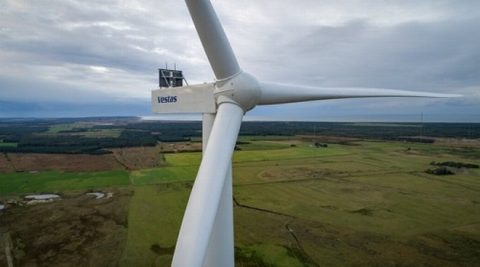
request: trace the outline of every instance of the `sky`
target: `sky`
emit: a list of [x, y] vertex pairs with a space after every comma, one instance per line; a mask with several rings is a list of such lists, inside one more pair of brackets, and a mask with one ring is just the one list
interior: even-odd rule
[[[226, 1], [214, 0], [213, 3], [242, 69], [254, 75], [260, 80], [323, 87], [369, 87], [462, 94], [463, 98], [441, 99], [384, 98], [318, 101], [305, 103], [258, 107], [247, 113], [247, 120], [348, 121], [411, 121], [458, 122], [480, 122], [480, 1], [356, 0], [343, 1], [303, 0], [254, 0]], [[214, 76], [196, 33], [184, 2], [176, 0], [108, 0], [98, 1], [64, 0], [0, 0], [0, 117], [156, 116], [151, 112], [150, 101], [151, 89], [158, 89], [158, 68], [175, 64], [183, 71], [190, 84], [214, 81]], [[199, 118], [193, 115], [159, 118], [181, 119]]]

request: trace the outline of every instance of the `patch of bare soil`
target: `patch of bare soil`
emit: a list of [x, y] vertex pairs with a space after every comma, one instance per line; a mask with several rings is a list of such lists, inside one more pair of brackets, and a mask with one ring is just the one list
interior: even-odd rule
[[[63, 194], [62, 199], [50, 203], [10, 208], [0, 215], [0, 229], [11, 237], [14, 266], [116, 266], [126, 242], [127, 230], [127, 214], [128, 202], [132, 192], [128, 189], [113, 189], [113, 197], [106, 199], [96, 199], [81, 192]], [[0, 259], [5, 258], [2, 250]], [[4, 264], [3, 260], [0, 265]]]
[[0, 153], [0, 172], [10, 172], [14, 171], [14, 169], [7, 156], [5, 153]]
[[480, 139], [475, 139], [455, 138], [435, 138], [435, 145], [438, 145], [450, 147], [457, 147], [476, 148], [480, 148]]
[[160, 146], [153, 147], [136, 147], [116, 149], [111, 149], [116, 160], [128, 170], [136, 170], [141, 169], [158, 167], [165, 164], [165, 159]]
[[11, 163], [17, 171], [36, 171], [51, 170], [74, 171], [98, 171], [120, 169], [125, 168], [119, 163], [118, 163], [113, 154], [98, 155], [80, 154], [51, 154], [29, 153], [8, 153], [7, 155]]
[[201, 152], [202, 150], [202, 143], [198, 142], [178, 142], [176, 143], [163, 143], [160, 145], [161, 149], [162, 152], [167, 153], [189, 152]]

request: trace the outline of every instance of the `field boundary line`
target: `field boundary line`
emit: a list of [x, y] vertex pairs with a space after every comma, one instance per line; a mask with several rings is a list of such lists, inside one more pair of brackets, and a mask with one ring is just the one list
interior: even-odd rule
[[278, 215], [292, 218], [296, 218], [295, 216], [279, 212], [271, 210], [255, 207], [239, 203], [237, 199], [234, 197], [233, 196], [233, 200], [235, 204], [236, 205], [243, 208], [250, 209], [254, 210], [268, 213]]
[[126, 164], [119, 160], [118, 156], [117, 155], [113, 150], [112, 153], [116, 162], [125, 168], [125, 170], [130, 171], [132, 170], [126, 165]]
[[[314, 264], [314, 266], [318, 267], [319, 265], [315, 262], [313, 260], [306, 252], [301, 244], [300, 240], [299, 239], [290, 226], [290, 224], [296, 219], [294, 218], [287, 222], [286, 221], [285, 227], [286, 229], [294, 240], [296, 245], [303, 257], [307, 259], [310, 262], [308, 263]], [[298, 256], [293, 253], [296, 258], [300, 261], [303, 262], [304, 260], [298, 258]]]

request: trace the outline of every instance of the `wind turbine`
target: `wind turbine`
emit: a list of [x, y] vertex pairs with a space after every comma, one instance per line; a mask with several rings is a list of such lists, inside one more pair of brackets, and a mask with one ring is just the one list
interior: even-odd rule
[[232, 179], [231, 160], [242, 120], [245, 113], [258, 105], [265, 105], [331, 99], [371, 97], [455, 97], [456, 95], [369, 88], [325, 88], [260, 82], [254, 77], [241, 69], [222, 27], [209, 0], [186, 0], [187, 6], [204, 49], [216, 78], [214, 82], [205, 84], [154, 90], [152, 94], [152, 106], [154, 111], [160, 113], [203, 113], [203, 155], [196, 179], [185, 211], [173, 258], [172, 266], [181, 267], [219, 266], [223, 267], [234, 266]]

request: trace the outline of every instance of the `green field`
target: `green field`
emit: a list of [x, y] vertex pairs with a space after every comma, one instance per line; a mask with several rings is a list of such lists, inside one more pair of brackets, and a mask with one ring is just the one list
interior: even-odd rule
[[66, 131], [71, 130], [77, 127], [78, 125], [75, 123], [68, 123], [66, 124], [60, 124], [54, 125], [49, 127], [48, 131], [46, 133], [50, 134], [54, 134], [58, 133], [62, 131]]
[[119, 129], [102, 129], [92, 128], [93, 124], [83, 123], [68, 123], [66, 124], [59, 124], [48, 127], [50, 129], [41, 135], [48, 135], [55, 136], [60, 133], [64, 131], [71, 131], [80, 128], [85, 128], [85, 131], [75, 132], [69, 132], [68, 135], [76, 135], [85, 137], [96, 138], [107, 138], [105, 137], [118, 138], [123, 130]]
[[0, 141], [0, 147], [17, 147], [18, 143], [12, 142], [6, 142]]
[[88, 189], [92, 189], [101, 187], [120, 186], [126, 186], [130, 184], [129, 179], [129, 173], [121, 170], [115, 171], [89, 172], [64, 172], [56, 171], [34, 172], [0, 173], [0, 193], [3, 195], [21, 193], [56, 192], [65, 190]]
[[[476, 266], [480, 261], [480, 169], [462, 169], [456, 175], [438, 176], [425, 173], [432, 161], [455, 161], [479, 164], [480, 150], [444, 147], [430, 144], [417, 144], [398, 142], [359, 142], [347, 145], [329, 144], [327, 148], [313, 148], [310, 143], [297, 142], [293, 147], [289, 138], [265, 138], [241, 137], [242, 141], [250, 143], [240, 145], [233, 158], [234, 178], [235, 217], [235, 241], [237, 266]], [[120, 266], [169, 266], [184, 209], [201, 157], [201, 152], [165, 154], [167, 166], [145, 170], [80, 173], [53, 172], [0, 174], [0, 194], [10, 194], [69, 190], [116, 186], [131, 186], [134, 191], [129, 206], [127, 243], [120, 261]]]
[[[252, 149], [237, 151], [234, 156], [234, 196], [242, 206], [256, 207], [269, 212], [263, 212], [239, 206], [235, 207], [237, 259], [238, 266], [311, 266], [378, 265], [441, 265], [472, 264], [478, 260], [478, 251], [480, 208], [480, 172], [476, 169], [471, 169], [466, 173], [445, 177], [432, 176], [424, 173], [431, 161], [472, 161], [471, 152], [463, 156], [455, 149], [425, 145], [390, 142], [363, 142], [353, 146], [346, 146], [330, 144], [328, 148], [311, 148], [308, 143], [295, 147], [285, 146], [266, 150], [264, 141], [259, 141], [258, 151], [254, 149], [255, 142], [247, 145]], [[190, 173], [193, 178], [200, 159], [200, 153], [167, 154], [170, 172], [178, 167], [184, 170], [178, 177], [182, 182]], [[181, 195], [186, 195], [189, 190], [180, 183], [170, 189]], [[155, 256], [146, 246], [138, 261]], [[174, 246], [174, 240], [160, 242], [161, 246], [168, 248]], [[156, 255], [157, 263], [168, 261], [167, 255]], [[294, 232], [300, 244], [285, 230], [286, 225]], [[392, 251], [409, 254], [410, 258], [397, 257]], [[184, 207], [179, 205], [176, 214], [182, 214]], [[159, 227], [164, 224], [160, 220], [151, 223]], [[172, 214], [171, 205], [161, 204]], [[164, 203], [159, 192], [157, 203]], [[143, 193], [133, 197], [143, 198]], [[156, 173], [149, 169], [148, 174]], [[179, 231], [177, 225], [173, 232]], [[459, 253], [456, 257], [451, 253]]]
[[[171, 254], [173, 250], [178, 233], [181, 221], [188, 197], [189, 190], [184, 184], [180, 183], [153, 186], [139, 186], [135, 188], [135, 192], [130, 203], [128, 224], [129, 228], [127, 242], [120, 264], [122, 266], [151, 266], [154, 262], [159, 266], [170, 266]], [[162, 255], [158, 255], [151, 250], [152, 245], [156, 245], [169, 252]]]

